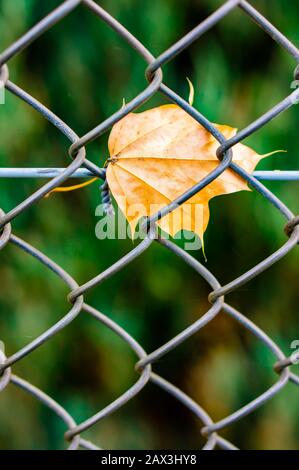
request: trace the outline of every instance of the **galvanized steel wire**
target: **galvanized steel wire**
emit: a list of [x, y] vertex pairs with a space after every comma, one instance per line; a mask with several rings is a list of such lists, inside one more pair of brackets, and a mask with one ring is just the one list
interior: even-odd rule
[[[184, 50], [232, 11], [239, 8], [254, 21], [295, 59], [295, 78], [298, 79], [299, 49], [246, 0], [228, 0], [201, 23], [158, 57], [154, 57], [137, 38], [93, 0], [66, 0], [0, 54], [0, 77], [7, 91], [33, 108], [70, 140], [69, 164], [55, 172], [45, 169], [42, 175], [49, 177], [49, 181], [7, 213], [0, 212], [0, 250], [4, 250], [7, 244], [13, 245], [27, 256], [33, 257], [59, 277], [69, 288], [68, 302], [70, 306], [67, 314], [46, 331], [24, 347], [7, 358], [0, 349], [0, 392], [13, 385], [22, 389], [50, 409], [65, 423], [66, 429], [64, 437], [70, 449], [98, 449], [97, 445], [86, 440], [81, 434], [130, 401], [150, 382], [174, 397], [193, 413], [201, 424], [201, 433], [207, 439], [203, 449], [237, 449], [220, 435], [224, 428], [256, 410], [278, 393], [290, 382], [299, 386], [299, 377], [288, 369], [292, 362], [272, 339], [254, 323], [225, 302], [224, 296], [244, 285], [280, 260], [299, 243], [299, 220], [284, 203], [263, 185], [259, 179], [249, 174], [232, 161], [232, 150], [234, 146], [295, 104], [299, 102], [299, 89], [295, 88], [287, 97], [229, 140], [224, 137], [208, 119], [163, 83], [162, 67]], [[86, 158], [86, 146], [108, 130], [122, 118], [148, 100], [159, 91], [169, 99], [182, 108], [211, 133], [219, 143], [217, 154], [219, 161], [217, 168], [191, 188], [148, 220], [146, 238], [130, 252], [103, 272], [79, 285], [68, 272], [35, 247], [15, 235], [12, 231], [12, 221], [50, 191], [76, 174], [97, 176], [105, 182], [105, 169], [98, 166]], [[110, 27], [141, 55], [146, 64], [145, 73], [148, 82], [141, 93], [119, 110], [81, 137], [56, 115], [39, 101], [17, 85], [9, 80], [8, 62], [55, 24], [59, 22], [73, 10], [84, 6], [101, 21]], [[156, 236], [155, 222], [200, 191], [222, 174], [227, 168], [231, 168], [274, 206], [286, 220], [285, 231], [288, 238], [282, 247], [244, 274], [223, 286], [206, 267], [185, 251], [172, 242]], [[211, 288], [209, 299], [211, 306], [198, 320], [157, 349], [149, 353], [125, 330], [106, 315], [84, 302], [84, 294], [107, 279], [151, 247], [152, 243], [158, 243], [189, 265]], [[98, 324], [110, 329], [123, 340], [136, 355], [136, 372], [138, 377], [134, 385], [97, 413], [80, 423], [76, 423], [65, 409], [40, 389], [12, 373], [12, 366], [64, 330], [82, 311], [91, 316]], [[234, 319], [266, 346], [273, 355], [273, 366], [277, 374], [277, 381], [268, 389], [253, 400], [220, 421], [214, 422], [202, 407], [174, 385], [152, 371], [152, 367], [155, 362], [211, 322], [221, 312]], [[110, 202], [107, 198], [105, 202], [109, 206]], [[103, 191], [107, 194], [107, 185]]]

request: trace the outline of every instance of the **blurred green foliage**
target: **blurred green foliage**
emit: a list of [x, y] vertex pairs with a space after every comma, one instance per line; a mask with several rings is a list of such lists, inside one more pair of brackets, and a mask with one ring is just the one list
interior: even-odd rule
[[[79, 7], [10, 62], [10, 78], [45, 104], [81, 135], [106, 118], [120, 107], [124, 96], [127, 102], [145, 87], [144, 62], [122, 39], [83, 7]], [[240, 11], [234, 11], [212, 30], [164, 67], [164, 82], [183, 96], [188, 97], [187, 75], [195, 87], [195, 106], [211, 120], [242, 128], [289, 94], [294, 65], [292, 58]], [[83, 313], [65, 330], [14, 366], [14, 371], [42, 389], [59, 402], [80, 422], [116, 398], [136, 380], [133, 366], [136, 359], [125, 344], [107, 329]], [[121, 272], [87, 294], [87, 301], [128, 330], [148, 351], [152, 351], [198, 318], [207, 308], [208, 286], [189, 267], [163, 248], [155, 245]], [[155, 370], [183, 389], [209, 412], [214, 420], [219, 420], [256, 397], [278, 379], [272, 369], [274, 358], [257, 340], [222, 313], [209, 325], [155, 365]], [[94, 234], [96, 208], [100, 201], [97, 184], [80, 191], [52, 196], [29, 208], [13, 222], [13, 231], [57, 261], [82, 284], [133, 248], [130, 240], [98, 241]], [[241, 192], [211, 200], [211, 221], [206, 234], [207, 267], [224, 283], [236, 277], [278, 248], [285, 241], [283, 217], [256, 192]], [[15, 247], [7, 246], [1, 253], [0, 276], [1, 339], [9, 356], [41, 333], [67, 312], [66, 288], [52, 273]], [[86, 436], [105, 448], [198, 448], [202, 443], [199, 422], [171, 398], [150, 384], [134, 400], [87, 432]], [[294, 251], [275, 266], [228, 297], [229, 302], [261, 327], [289, 354], [291, 341], [298, 338], [298, 249]], [[99, 2], [145, 44], [155, 56], [162, 52], [221, 4], [220, 0], [107, 0]], [[24, 103], [7, 93], [5, 105], [0, 108], [0, 166], [66, 166], [68, 142], [57, 130]], [[223, 435], [245, 449], [298, 449], [299, 427], [299, 401], [296, 386], [288, 385], [281, 393], [259, 410], [223, 431]], [[61, 448], [64, 428], [61, 422], [34, 399], [11, 385], [0, 396], [0, 448]], [[245, 141], [261, 154], [276, 149], [286, 149], [288, 154], [278, 154], [261, 163], [258, 169], [298, 169], [298, 108], [292, 108]], [[0, 0], [0, 50], [4, 49], [62, 1]], [[256, 1], [251, 2], [298, 45], [299, 1]], [[37, 180], [2, 180], [0, 184], [1, 207], [7, 212], [42, 184]], [[266, 183], [294, 212], [298, 212], [298, 182]], [[106, 134], [87, 148], [88, 159], [103, 164], [107, 156], [107, 138]], [[165, 102], [165, 98], [158, 94], [141, 108], [146, 109]], [[194, 252], [195, 256], [203, 262], [202, 253]]]

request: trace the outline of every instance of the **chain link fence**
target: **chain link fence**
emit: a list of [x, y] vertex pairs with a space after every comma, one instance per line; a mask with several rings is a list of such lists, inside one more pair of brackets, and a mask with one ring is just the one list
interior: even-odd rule
[[[234, 291], [262, 273], [292, 250], [299, 242], [299, 219], [273, 194], [256, 178], [242, 169], [232, 161], [233, 147], [292, 106], [299, 102], [299, 90], [297, 86], [299, 78], [299, 50], [258, 11], [245, 0], [228, 0], [196, 27], [158, 57], [154, 57], [137, 38], [93, 0], [66, 0], [0, 54], [1, 80], [2, 88], [33, 108], [70, 140], [69, 154], [72, 162], [60, 171], [38, 170], [39, 174], [29, 176], [49, 176], [50, 180], [6, 214], [1, 210], [0, 250], [4, 250], [7, 244], [13, 245], [27, 256], [34, 257], [47, 268], [55, 273], [70, 290], [68, 297], [70, 308], [67, 314], [41, 335], [9, 357], [5, 357], [4, 348], [0, 350], [0, 391], [15, 385], [34, 397], [55, 413], [65, 424], [67, 429], [64, 436], [69, 449], [98, 449], [97, 445], [83, 438], [84, 432], [133, 399], [150, 381], [174, 397], [193, 413], [201, 424], [201, 433], [207, 439], [203, 449], [237, 449], [235, 445], [221, 436], [221, 431], [227, 426], [241, 419], [266, 403], [290, 382], [299, 386], [299, 378], [288, 367], [294, 363], [294, 357], [286, 357], [279, 347], [264, 331], [225, 301], [225, 295]], [[140, 244], [110, 267], [82, 285], [78, 284], [68, 272], [36, 248], [18, 237], [12, 231], [11, 222], [49, 192], [75, 174], [93, 175], [104, 181], [103, 194], [108, 210], [111, 203], [105, 181], [105, 169], [99, 167], [87, 159], [85, 147], [111, 128], [114, 124], [152, 97], [156, 92], [162, 92], [169, 100], [182, 108], [211, 133], [219, 143], [217, 154], [219, 161], [218, 167], [189, 190], [149, 219], [147, 236]], [[145, 71], [148, 84], [140, 94], [114, 114], [81, 137], [49, 109], [9, 79], [8, 62], [50, 28], [80, 6], [89, 9], [101, 22], [105, 22], [135, 50], [148, 63]], [[163, 83], [162, 67], [194, 42], [231, 12], [238, 7], [255, 22], [295, 59], [297, 65], [292, 92], [286, 98], [227, 141], [209, 120]], [[274, 206], [286, 219], [285, 232], [288, 238], [283, 246], [244, 274], [223, 286], [207, 268], [174, 243], [155, 235], [155, 222], [182, 204], [217, 178], [228, 168], [237, 173]], [[84, 301], [84, 294], [123, 268], [149, 248], [153, 243], [158, 243], [192, 267], [196, 273], [204, 279], [211, 288], [209, 299], [211, 306], [199, 319], [153, 352], [147, 353], [133, 337], [105, 314], [100, 312]], [[67, 411], [49, 396], [29, 382], [12, 373], [12, 366], [23, 359], [63, 330], [83, 312], [93, 317], [94, 321], [111, 330], [122, 339], [137, 356], [136, 371], [139, 375], [135, 384], [111, 403], [81, 423], [76, 423]], [[277, 374], [277, 382], [249, 403], [216, 423], [201, 406], [173, 384], [153, 372], [153, 364], [212, 321], [221, 311], [239, 323], [269, 349], [273, 355], [273, 366]]]

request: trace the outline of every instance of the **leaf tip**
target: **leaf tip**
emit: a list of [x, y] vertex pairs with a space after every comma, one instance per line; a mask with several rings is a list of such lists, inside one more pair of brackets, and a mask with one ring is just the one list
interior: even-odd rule
[[206, 252], [205, 254], [205, 249], [204, 238], [202, 238], [201, 241], [201, 246], [202, 252], [204, 259], [204, 260], [206, 264], [208, 260], [207, 259]]
[[271, 156], [278, 153], [285, 153], [289, 152], [285, 149], [281, 149], [273, 151], [272, 151], [266, 154], [260, 156], [263, 158], [267, 158], [265, 157]]
[[189, 96], [188, 101], [191, 106], [193, 105], [194, 99], [194, 87], [191, 81], [188, 77], [186, 77], [189, 87]]

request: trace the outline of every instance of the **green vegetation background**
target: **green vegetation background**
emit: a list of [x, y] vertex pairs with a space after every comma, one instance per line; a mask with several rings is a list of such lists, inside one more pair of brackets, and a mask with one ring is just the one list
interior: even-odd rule
[[[45, 104], [81, 135], [120, 108], [123, 97], [128, 101], [145, 87], [143, 60], [116, 34], [84, 8], [80, 7], [10, 62], [10, 78]], [[188, 96], [187, 75], [196, 87], [195, 106], [212, 121], [242, 128], [289, 94], [295, 64], [292, 59], [242, 12], [236, 10], [164, 68], [165, 83], [184, 96]], [[41, 388], [65, 407], [79, 423], [116, 398], [136, 380], [133, 366], [136, 359], [125, 344], [105, 328], [83, 313], [72, 324], [50, 341], [14, 366], [14, 372]], [[155, 245], [120, 273], [87, 294], [87, 301], [128, 330], [148, 351], [152, 351], [201, 316], [207, 308], [208, 287], [192, 270], [165, 249]], [[268, 388], [277, 378], [272, 369], [274, 359], [264, 346], [231, 319], [221, 314], [205, 328], [156, 364], [155, 370], [190, 394], [216, 421], [238, 409]], [[100, 201], [97, 184], [80, 191], [51, 197], [29, 208], [13, 222], [13, 231], [57, 261], [81, 283], [103, 270], [133, 248], [130, 240], [99, 241], [95, 236], [95, 210]], [[284, 218], [256, 192], [242, 192], [211, 200], [211, 221], [206, 234], [207, 266], [223, 284], [234, 279], [285, 243]], [[0, 253], [0, 339], [5, 342], [7, 355], [12, 354], [45, 330], [67, 312], [66, 289], [47, 269], [14, 247], [8, 246]], [[198, 448], [203, 442], [200, 432], [201, 423], [170, 397], [150, 383], [135, 399], [84, 434], [104, 448]], [[228, 301], [264, 329], [288, 355], [291, 341], [298, 338], [298, 249], [293, 251], [275, 266], [228, 297]], [[221, 4], [221, 0], [106, 0], [99, 2], [147, 46], [153, 54], [158, 55], [197, 24]], [[0, 166], [65, 166], [68, 162], [68, 142], [60, 133], [24, 103], [7, 93], [5, 105], [0, 108]], [[297, 449], [299, 436], [299, 410], [298, 389], [289, 384], [281, 393], [256, 412], [226, 429], [222, 434], [244, 449]], [[0, 395], [0, 448], [62, 448], [64, 427], [60, 421], [34, 399], [11, 385]], [[245, 141], [261, 154], [277, 149], [286, 149], [288, 154], [278, 154], [261, 163], [258, 169], [298, 169], [298, 108], [294, 107]], [[0, 50], [4, 49], [61, 2], [57, 0], [0, 0]], [[251, 2], [298, 45], [299, 1], [256, 1]], [[1, 207], [7, 212], [41, 185], [41, 180], [2, 180], [0, 184]], [[298, 210], [298, 182], [266, 183], [296, 214]], [[103, 164], [108, 154], [106, 134], [87, 148], [88, 159]], [[165, 103], [165, 98], [158, 93], [142, 109]], [[194, 256], [203, 261], [202, 253], [195, 251]]]

